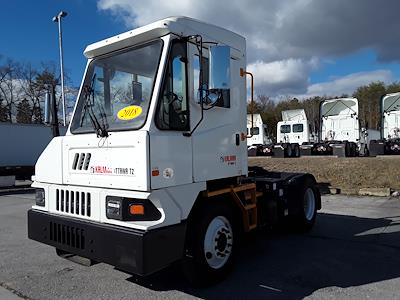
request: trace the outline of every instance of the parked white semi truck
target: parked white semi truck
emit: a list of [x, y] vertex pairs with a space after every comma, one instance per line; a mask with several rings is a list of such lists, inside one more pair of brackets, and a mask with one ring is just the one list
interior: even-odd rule
[[313, 176], [309, 174], [272, 173], [260, 168], [248, 168], [246, 122], [246, 72], [246, 46], [244, 38], [225, 29], [183, 17], [173, 17], [107, 39], [88, 46], [84, 52], [88, 62], [67, 136], [54, 138], [38, 159], [33, 186], [37, 188], [36, 203], [28, 213], [28, 238], [56, 247], [58, 254], [66, 258], [80, 257], [92, 262], [105, 262], [129, 273], [145, 276], [178, 261], [182, 262], [187, 275], [195, 282], [206, 283], [214, 282], [224, 277], [232, 267], [242, 233], [289, 219], [296, 228], [309, 229], [314, 224], [317, 210], [321, 208], [320, 196]]
[[304, 109], [296, 109], [290, 110], [282, 111], [282, 121], [277, 122], [277, 143], [274, 147], [274, 156], [279, 157], [300, 157], [300, 145], [314, 143], [315, 141], [314, 136], [311, 131], [309, 123]]
[[357, 156], [359, 155], [364, 156], [368, 155], [368, 132], [374, 134], [373, 130], [368, 131], [360, 126], [358, 104], [358, 99], [354, 98], [340, 98], [323, 101], [320, 106], [320, 123], [319, 142], [312, 144], [305, 144], [301, 145], [301, 155], [335, 155], [341, 157]]
[[272, 155], [273, 144], [268, 134], [267, 129], [267, 125], [264, 123], [260, 114], [247, 114], [247, 134], [250, 136], [247, 138], [248, 152], [248, 156], [257, 156]]
[[370, 149], [370, 156], [383, 155], [396, 155], [400, 154], [400, 92], [383, 95], [381, 99], [380, 108], [381, 106], [381, 128], [380, 137], [376, 139], [371, 138]]

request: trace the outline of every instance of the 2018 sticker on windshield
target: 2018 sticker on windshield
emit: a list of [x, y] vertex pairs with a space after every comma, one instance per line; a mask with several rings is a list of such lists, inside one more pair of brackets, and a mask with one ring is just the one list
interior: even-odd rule
[[142, 111], [142, 109], [140, 106], [132, 105], [130, 106], [125, 107], [118, 111], [117, 115], [118, 119], [123, 120], [131, 120], [141, 115]]

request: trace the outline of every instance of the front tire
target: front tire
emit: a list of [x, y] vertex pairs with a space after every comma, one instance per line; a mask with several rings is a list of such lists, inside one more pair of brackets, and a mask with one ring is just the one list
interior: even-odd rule
[[292, 145], [288, 143], [287, 145], [286, 143], [286, 157], [292, 157], [293, 153], [292, 149]]
[[232, 269], [234, 260], [234, 256], [238, 242], [238, 232], [237, 227], [232, 209], [227, 205], [223, 203], [218, 203], [219, 199], [215, 199], [215, 203], [209, 202], [201, 207], [189, 224], [187, 235], [186, 249], [188, 257], [184, 265], [184, 272], [188, 280], [195, 285], [208, 285], [216, 283], [225, 278]]

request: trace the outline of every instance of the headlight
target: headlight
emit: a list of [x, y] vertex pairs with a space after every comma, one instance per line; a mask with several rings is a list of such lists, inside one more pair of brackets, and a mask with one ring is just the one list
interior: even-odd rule
[[45, 206], [45, 193], [44, 189], [36, 189], [36, 193], [35, 197], [36, 205], [39, 206], [43, 206], [41, 207]]
[[121, 197], [111, 196], [106, 196], [106, 215], [108, 219], [114, 219], [124, 221], [153, 221], [161, 219], [161, 214], [159, 210], [155, 207], [151, 201], [147, 199], [134, 199]]
[[114, 196], [111, 200], [111, 197], [107, 197], [106, 204], [106, 214], [107, 218], [113, 219], [117, 219], [122, 220], [122, 214], [121, 209], [122, 203], [122, 199], [119, 199], [115, 197]]

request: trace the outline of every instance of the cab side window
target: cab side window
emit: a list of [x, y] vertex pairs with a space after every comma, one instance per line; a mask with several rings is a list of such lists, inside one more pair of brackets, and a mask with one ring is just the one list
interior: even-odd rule
[[186, 43], [177, 40], [173, 42], [167, 68], [164, 79], [163, 86], [158, 103], [155, 122], [158, 128], [164, 130], [171, 130], [184, 131], [189, 130], [189, 109], [187, 93], [187, 75], [186, 73], [187, 57]]

